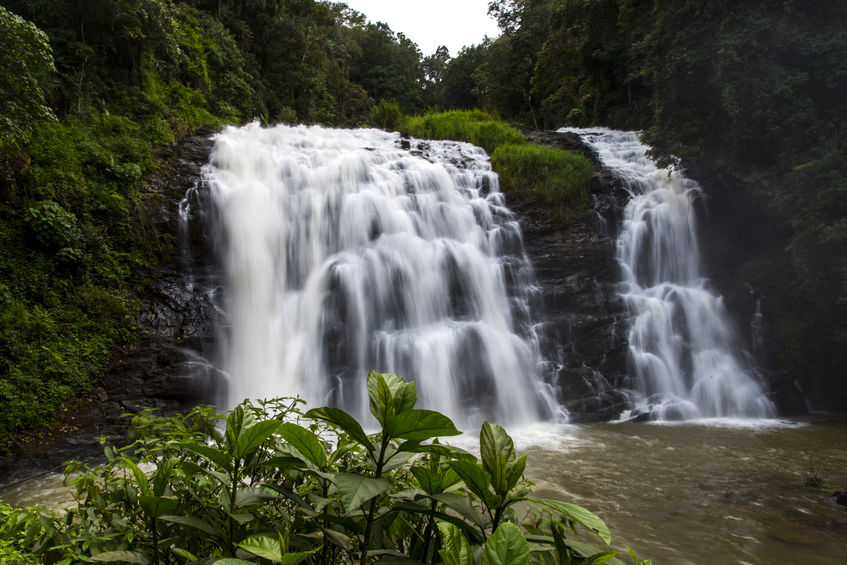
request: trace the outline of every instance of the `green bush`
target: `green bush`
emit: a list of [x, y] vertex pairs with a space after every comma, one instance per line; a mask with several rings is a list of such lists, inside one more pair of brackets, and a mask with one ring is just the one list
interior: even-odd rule
[[563, 150], [544, 146], [526, 144], [522, 145], [503, 145], [497, 148], [491, 156], [492, 166], [499, 174], [504, 191], [531, 195], [540, 199], [554, 210], [554, 215], [566, 218], [583, 212], [589, 200], [589, 187], [593, 172], [590, 162], [585, 157]]
[[[614, 557], [609, 530], [600, 518], [580, 506], [556, 500], [531, 497], [531, 484], [523, 477], [527, 456], [518, 456], [511, 438], [502, 427], [486, 422], [480, 431], [479, 458], [463, 450], [439, 443], [437, 437], [460, 434], [449, 418], [435, 411], [416, 409], [416, 386], [396, 375], [370, 372], [367, 381], [371, 411], [379, 431], [368, 435], [356, 420], [339, 408], [325, 407], [299, 412], [300, 400], [288, 399], [242, 404], [225, 416], [201, 406], [187, 416], [162, 419], [145, 412], [134, 417], [134, 444], [121, 449], [106, 446], [107, 464], [91, 470], [78, 463], [67, 466], [66, 475], [75, 487], [77, 508], [67, 514], [0, 508], [0, 538], [5, 540], [0, 549], [52, 563], [91, 562], [248, 564], [259, 563], [367, 564], [373, 562], [475, 564], [479, 555], [483, 565], [603, 563]], [[600, 545], [595, 547], [571, 535], [583, 532]]]
[[484, 148], [491, 156], [492, 167], [501, 178], [501, 186], [505, 192], [527, 195], [541, 200], [554, 220], [568, 220], [584, 212], [589, 198], [589, 185], [593, 172], [590, 162], [584, 157], [559, 149], [526, 143], [524, 136], [516, 129], [480, 110], [454, 111], [406, 117], [401, 130], [402, 135], [430, 139], [466, 141]]
[[375, 127], [391, 131], [395, 131], [399, 129], [403, 122], [403, 115], [399, 105], [396, 101], [392, 101], [380, 100], [371, 110], [369, 120], [371, 125]]
[[478, 110], [454, 111], [439, 113], [430, 113], [423, 116], [407, 117], [401, 131], [402, 135], [429, 139], [466, 141], [484, 148], [488, 153], [492, 153], [498, 146], [505, 144], [517, 144], [525, 142], [525, 138], [519, 131], [503, 122], [496, 120], [486, 112]]
[[56, 202], [51, 200], [44, 200], [26, 210], [26, 220], [32, 230], [37, 241], [47, 249], [53, 249], [73, 246], [80, 239], [81, 233], [77, 225], [77, 218]]

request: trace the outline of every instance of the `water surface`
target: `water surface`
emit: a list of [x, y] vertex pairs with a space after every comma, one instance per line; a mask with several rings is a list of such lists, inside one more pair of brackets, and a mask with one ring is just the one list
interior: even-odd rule
[[[847, 420], [843, 417], [788, 424], [725, 421], [724, 425], [695, 423], [670, 425], [648, 424], [605, 424], [563, 427], [515, 434], [521, 449], [530, 452], [527, 474], [535, 480], [539, 495], [567, 500], [586, 506], [602, 517], [612, 530], [614, 547], [631, 546], [641, 558], [652, 558], [655, 564], [795, 563], [814, 564], [841, 564], [847, 562], [847, 507], [837, 505], [827, 496], [847, 486], [847, 452], [844, 448]], [[814, 470], [824, 478], [824, 487], [804, 487], [804, 480]]]

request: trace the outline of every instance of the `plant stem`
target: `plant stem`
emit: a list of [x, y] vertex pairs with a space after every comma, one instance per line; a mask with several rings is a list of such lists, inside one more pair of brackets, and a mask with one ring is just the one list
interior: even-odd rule
[[235, 459], [233, 470], [231, 477], [230, 503], [229, 514], [229, 532], [228, 547], [230, 556], [235, 556], [234, 542], [233, 542], [235, 526], [235, 520], [233, 517], [235, 502], [237, 493], [238, 479], [240, 459]]
[[[372, 529], [373, 521], [377, 505], [375, 499], [371, 499], [370, 505], [363, 542], [363, 546], [360, 561], [360, 565], [366, 565], [368, 549]], [[384, 456], [389, 442], [389, 438], [387, 434], [383, 433], [379, 456], [376, 462], [376, 466], [374, 478], [381, 478], [382, 468], [384, 464]]]
[[[429, 550], [430, 543], [433, 536], [433, 532], [434, 516], [431, 515], [428, 520], [424, 535], [425, 537], [425, 543], [422, 554], [422, 562], [427, 563], [427, 554]], [[434, 512], [437, 506], [437, 501], [433, 499], [430, 509]]]

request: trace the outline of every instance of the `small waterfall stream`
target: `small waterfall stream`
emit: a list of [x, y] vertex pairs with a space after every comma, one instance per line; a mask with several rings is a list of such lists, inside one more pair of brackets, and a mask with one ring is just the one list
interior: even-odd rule
[[637, 412], [649, 412], [657, 419], [684, 419], [726, 417], [771, 417], [776, 412], [755, 374], [742, 364], [736, 336], [721, 298], [709, 290], [706, 278], [701, 274], [693, 202], [700, 192], [699, 185], [677, 171], [659, 168], [646, 155], [647, 147], [640, 143], [637, 133], [598, 128], [589, 130], [564, 129], [579, 133], [598, 153], [601, 161], [623, 180], [632, 197], [624, 212], [624, 221], [617, 242], [617, 258], [622, 271], [622, 296], [634, 317], [629, 332], [629, 360], [638, 384], [635, 402]]
[[403, 149], [398, 135], [376, 130], [338, 130], [301, 126], [264, 129], [255, 124], [240, 128], [229, 128], [217, 136], [210, 164], [203, 171], [213, 202], [217, 237], [225, 271], [226, 315], [224, 367], [228, 375], [227, 405], [249, 398], [301, 395], [312, 405], [334, 404], [363, 419], [368, 412], [364, 378], [369, 369], [397, 373], [418, 383], [419, 405], [444, 412], [461, 426], [476, 427], [484, 418], [512, 424], [551, 418], [557, 410], [551, 389], [540, 376], [542, 363], [530, 313], [533, 277], [517, 221], [506, 206], [485, 152], [469, 144], [456, 142], [419, 142], [416, 150]]

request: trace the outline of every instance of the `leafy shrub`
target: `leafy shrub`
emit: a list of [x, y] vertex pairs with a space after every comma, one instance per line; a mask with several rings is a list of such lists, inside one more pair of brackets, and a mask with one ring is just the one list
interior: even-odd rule
[[47, 104], [43, 87], [49, 83], [47, 79], [55, 70], [51, 48], [47, 35], [33, 24], [0, 6], [0, 34], [3, 38], [3, 44], [0, 50], [0, 156], [4, 156], [22, 148], [43, 121], [55, 119], [55, 115]]
[[584, 157], [559, 149], [537, 145], [526, 144], [522, 145], [503, 145], [497, 148], [491, 156], [492, 166], [499, 174], [504, 190], [533, 195], [552, 207], [560, 218], [583, 212], [589, 200], [589, 185], [593, 172], [590, 162]]
[[380, 100], [371, 110], [369, 123], [375, 127], [391, 131], [395, 131], [399, 129], [403, 122], [403, 115], [399, 105], [396, 101], [392, 101]]
[[479, 110], [455, 111], [439, 113], [430, 113], [423, 116], [407, 117], [401, 131], [403, 135], [430, 139], [467, 141], [483, 148], [491, 154], [498, 146], [505, 144], [517, 144], [525, 142], [525, 138], [519, 131], [503, 122], [496, 120], [486, 112]]
[[[248, 565], [255, 562], [341, 564], [392, 561], [474, 565], [479, 555], [483, 565], [543, 563], [603, 563], [614, 557], [609, 530], [598, 516], [575, 504], [530, 496], [530, 484], [524, 477], [526, 455], [518, 457], [512, 440], [502, 427], [486, 422], [480, 431], [480, 457], [438, 442], [437, 437], [460, 434], [446, 415], [416, 408], [416, 386], [393, 374], [369, 373], [367, 381], [371, 411], [380, 430], [368, 435], [357, 421], [341, 409], [325, 407], [299, 412], [300, 400], [286, 399], [241, 404], [224, 417], [203, 406], [186, 416], [158, 418], [147, 412], [134, 417], [135, 443], [119, 450], [106, 446], [107, 464], [92, 470], [77, 463], [69, 466], [65, 474], [74, 485], [78, 507], [66, 515], [34, 510], [7, 511], [0, 532], [12, 551], [41, 558], [44, 563], [99, 562], [162, 563], [209, 563]], [[579, 528], [600, 540], [599, 549], [570, 537]], [[518, 514], [515, 504], [530, 508]]]
[[45, 200], [26, 210], [26, 220], [33, 232], [35, 237], [40, 244], [49, 249], [65, 247], [69, 247], [78, 242], [81, 233], [77, 225], [77, 218], [56, 202], [51, 200]]

